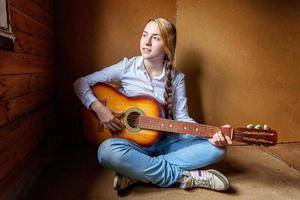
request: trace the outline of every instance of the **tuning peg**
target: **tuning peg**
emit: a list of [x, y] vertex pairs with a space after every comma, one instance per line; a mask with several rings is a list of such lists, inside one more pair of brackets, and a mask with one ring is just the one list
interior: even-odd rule
[[256, 124], [255, 129], [261, 129], [263, 127], [261, 125], [257, 125]]
[[253, 125], [252, 124], [248, 124], [247, 126], [246, 124], [246, 128], [251, 129], [253, 128]]
[[270, 129], [267, 124], [264, 124], [263, 127], [264, 130], [269, 130]]

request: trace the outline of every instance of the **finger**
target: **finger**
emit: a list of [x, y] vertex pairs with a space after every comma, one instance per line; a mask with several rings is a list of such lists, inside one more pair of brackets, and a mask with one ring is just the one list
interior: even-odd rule
[[229, 136], [225, 136], [226, 140], [228, 144], [232, 144], [232, 141], [230, 137]]
[[217, 134], [214, 134], [212, 139], [215, 145], [219, 145], [218, 141]]
[[231, 128], [231, 125], [227, 124], [225, 125], [224, 125], [221, 127], [227, 128]]
[[116, 131], [121, 131], [122, 130], [121, 126], [120, 126], [112, 120], [112, 121], [109, 122], [110, 125], [115, 128]]
[[209, 138], [208, 140], [211, 144], [216, 145], [216, 144], [213, 138]]
[[112, 114], [119, 118], [124, 115], [124, 112], [121, 111], [117, 111], [113, 110], [110, 112], [114, 113]]
[[112, 132], [116, 132], [117, 131], [111, 124], [107, 123], [107, 125], [108, 129], [112, 131]]
[[102, 124], [105, 128], [109, 129], [106, 123], [102, 123]]
[[248, 124], [247, 126], [246, 124], [246, 128], [251, 129], [253, 128], [253, 125], [252, 124]]
[[113, 121], [120, 126], [121, 129], [125, 128], [125, 126], [118, 118], [114, 118]]
[[125, 127], [125, 126], [121, 121], [116, 118], [113, 120], [113, 122], [117, 127], [119, 132], [121, 132]]
[[216, 144], [221, 145], [222, 145], [222, 141], [220, 135], [219, 136], [220, 132], [217, 132], [215, 135], [216, 142], [215, 140]]
[[220, 130], [218, 133], [218, 138], [219, 138], [221, 143], [224, 144], [225, 140], [226, 141], [224, 137], [222, 132]]

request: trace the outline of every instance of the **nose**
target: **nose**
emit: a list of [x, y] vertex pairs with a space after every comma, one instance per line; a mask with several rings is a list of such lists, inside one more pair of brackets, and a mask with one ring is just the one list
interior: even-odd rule
[[151, 46], [151, 37], [146, 37], [145, 40], [145, 45], [147, 46]]

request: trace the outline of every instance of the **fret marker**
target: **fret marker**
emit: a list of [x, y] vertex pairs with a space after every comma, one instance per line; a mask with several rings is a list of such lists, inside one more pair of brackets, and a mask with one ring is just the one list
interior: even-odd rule
[[164, 126], [163, 122], [161, 125], [162, 126]]
[[169, 127], [172, 127], [172, 124], [170, 124]]
[[185, 131], [186, 129], [188, 128], [184, 126]]
[[198, 128], [196, 128], [196, 131], [198, 131]]

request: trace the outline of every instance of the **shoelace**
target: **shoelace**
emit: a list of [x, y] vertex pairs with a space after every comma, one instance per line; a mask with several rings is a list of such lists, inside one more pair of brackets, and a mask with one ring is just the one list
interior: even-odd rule
[[209, 177], [209, 179], [205, 179], [198, 177], [188, 176], [190, 177], [187, 177], [184, 181], [182, 186], [184, 187], [182, 188], [186, 188], [201, 187], [206, 187], [211, 188], [212, 186], [212, 177]]
[[212, 186], [212, 177], [211, 177], [207, 180], [203, 179], [195, 178], [192, 179], [194, 183], [194, 186], [198, 186], [207, 187], [211, 188]]

